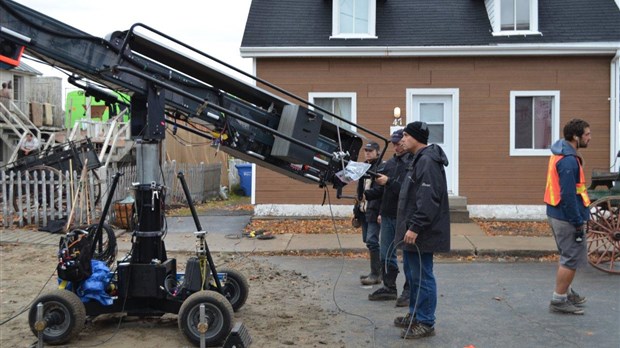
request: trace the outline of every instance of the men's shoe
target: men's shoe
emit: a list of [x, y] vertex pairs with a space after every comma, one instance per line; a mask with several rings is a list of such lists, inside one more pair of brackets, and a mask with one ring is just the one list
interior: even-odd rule
[[397, 298], [397, 290], [395, 289], [391, 289], [386, 287], [382, 287], [377, 290], [371, 294], [368, 295], [368, 299], [371, 301], [383, 301], [396, 300]]
[[360, 276], [360, 280], [362, 280], [369, 277], [371, 275], [369, 274], [361, 274]]
[[417, 320], [413, 317], [413, 321], [410, 313], [408, 313], [404, 316], [400, 316], [394, 319], [394, 324], [396, 327], [403, 328], [407, 328], [416, 326], [418, 324]]
[[581, 305], [585, 303], [586, 302], [586, 298], [585, 296], [581, 296], [571, 288], [567, 295], [567, 297], [568, 301], [574, 305]]
[[585, 311], [581, 308], [577, 307], [572, 303], [568, 300], [552, 300], [549, 306], [550, 311], [555, 312], [569, 314], [583, 315]]
[[401, 338], [406, 339], [416, 339], [433, 336], [435, 335], [435, 328], [421, 323], [416, 323], [418, 324], [408, 329], [406, 328], [402, 330], [401, 334]]
[[404, 292], [397, 298], [395, 306], [398, 307], [408, 307], [409, 305], [409, 294], [408, 292]]
[[380, 284], [382, 281], [382, 277], [379, 275], [375, 275], [371, 273], [368, 277], [360, 280], [360, 283], [363, 285], [371, 285]]

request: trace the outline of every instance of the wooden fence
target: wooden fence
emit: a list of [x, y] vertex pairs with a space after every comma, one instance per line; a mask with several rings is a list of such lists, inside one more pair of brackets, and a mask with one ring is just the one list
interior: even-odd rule
[[[215, 197], [219, 194], [221, 178], [221, 163], [206, 164], [204, 163], [195, 164], [179, 163], [173, 160], [162, 165], [161, 171], [163, 178], [160, 175], [160, 181], [166, 188], [166, 203], [169, 205], [183, 205], [187, 203], [186, 198], [177, 175], [182, 171], [188, 186], [193, 203], [203, 203], [209, 199]], [[115, 202], [126, 198], [132, 195], [132, 184], [137, 181], [137, 173], [135, 165], [118, 168], [120, 169], [108, 169], [106, 176], [106, 186], [111, 187], [112, 179], [116, 172], [122, 172], [123, 174], [120, 179], [113, 200]]]
[[[2, 215], [0, 224], [6, 227], [16, 224], [21, 227], [30, 224], [45, 226], [51, 221], [65, 219], [72, 215], [72, 221], [77, 225], [94, 223], [98, 221], [102, 208], [109, 194], [108, 189], [111, 185], [113, 175], [117, 172], [123, 172], [113, 198], [113, 203], [132, 195], [132, 184], [136, 182], [137, 175], [135, 166], [129, 166], [116, 170], [108, 169], [105, 178], [100, 179], [95, 171], [89, 171], [84, 179], [80, 178], [79, 173], [62, 172], [48, 167], [21, 172], [0, 172], [0, 208]], [[166, 188], [166, 205], [187, 205], [186, 199], [177, 176], [178, 172], [183, 171], [194, 203], [202, 203], [218, 195], [220, 188], [221, 164], [180, 164], [174, 161], [163, 163], [161, 171], [163, 178], [162, 183]], [[112, 206], [108, 218], [114, 212]]]
[[52, 168], [46, 167], [44, 168], [13, 172], [0, 172], [0, 207], [2, 211], [2, 226], [7, 227], [15, 223], [20, 226], [31, 224], [45, 226], [51, 221], [67, 218], [73, 209], [74, 222], [81, 224], [87, 224], [95, 221], [97, 213], [97, 207], [101, 201], [101, 192], [99, 180], [93, 172], [87, 172], [84, 178], [80, 178], [77, 172], [70, 173], [69, 171], [62, 172]]

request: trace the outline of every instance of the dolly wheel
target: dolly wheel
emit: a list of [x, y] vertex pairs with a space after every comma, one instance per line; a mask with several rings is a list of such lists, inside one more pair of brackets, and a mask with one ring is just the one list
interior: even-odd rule
[[43, 321], [45, 324], [42, 337], [44, 342], [53, 345], [58, 345], [66, 343], [76, 336], [81, 332], [85, 325], [86, 313], [85, 307], [77, 295], [70, 291], [57, 289], [41, 296], [34, 301], [30, 309], [28, 318], [30, 328], [34, 335], [38, 337], [38, 331], [36, 330], [37, 304], [43, 302]]
[[188, 297], [183, 303], [180, 308], [178, 316], [178, 322], [179, 328], [190, 342], [197, 346], [200, 346], [200, 334], [202, 326], [200, 322], [200, 305], [204, 303], [205, 309], [205, 319], [207, 326], [205, 337], [206, 346], [216, 346], [222, 342], [228, 335], [232, 328], [233, 310], [231, 305], [225, 297], [217, 292], [208, 290], [197, 292]]
[[620, 274], [620, 196], [610, 196], [599, 199], [590, 205], [590, 220], [588, 224], [587, 246], [589, 263], [594, 267], [602, 271], [614, 274]]
[[231, 304], [234, 311], [238, 311], [245, 303], [249, 294], [249, 284], [245, 276], [240, 272], [234, 269], [226, 268], [218, 269], [218, 273], [226, 273], [226, 282], [222, 284], [222, 293], [228, 300]]

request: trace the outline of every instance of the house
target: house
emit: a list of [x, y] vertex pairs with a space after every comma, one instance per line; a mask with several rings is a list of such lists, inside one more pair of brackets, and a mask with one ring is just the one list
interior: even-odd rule
[[[252, 0], [240, 50], [243, 57], [252, 58], [257, 76], [384, 135], [389, 136], [395, 107], [402, 109], [402, 125], [415, 120], [427, 121], [431, 130], [431, 141], [441, 145], [449, 156], [448, 183], [451, 196], [465, 198], [470, 214], [475, 217], [516, 218], [544, 218], [543, 195], [550, 145], [561, 136], [563, 125], [573, 117], [585, 118], [590, 124], [593, 135], [592, 145], [583, 150], [588, 183], [593, 169], [609, 170], [620, 148], [619, 111], [620, 0], [358, 0], [324, 1], [290, 0], [284, 1]], [[329, 214], [328, 207], [320, 207], [325, 195], [321, 189], [297, 182], [258, 167], [255, 174], [255, 212], [259, 215]], [[336, 201], [332, 192], [331, 200], [339, 214], [350, 214], [350, 201]]]
[[32, 132], [44, 143], [52, 134], [62, 129], [64, 124], [64, 114], [62, 108], [62, 79], [58, 77], [42, 76], [42, 73], [22, 61], [17, 67], [7, 70], [0, 67], [0, 81], [11, 86], [10, 90], [11, 100], [4, 107], [0, 106], [0, 160], [0, 166], [6, 165], [15, 153], [20, 138], [26, 132]]

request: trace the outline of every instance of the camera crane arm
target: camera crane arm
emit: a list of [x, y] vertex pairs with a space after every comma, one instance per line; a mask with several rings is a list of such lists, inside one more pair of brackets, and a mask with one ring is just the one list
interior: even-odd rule
[[[222, 151], [301, 181], [321, 185], [332, 184], [338, 189], [344, 185], [334, 175], [346, 162], [357, 158], [364, 136], [351, 130], [353, 126], [371, 136], [387, 142], [382, 136], [331, 113], [265, 81], [241, 71], [215, 58], [143, 24], [135, 24], [128, 31], [112, 33], [104, 39], [93, 36], [12, 1], [0, 0], [0, 42], [4, 57], [23, 51], [48, 63], [74, 73], [73, 80], [85, 79], [93, 81], [110, 89], [131, 95], [132, 113], [131, 126], [133, 138], [148, 142], [159, 141], [165, 137], [165, 123], [185, 122], [199, 134], [215, 140]], [[294, 103], [224, 73], [189, 56], [185, 51], [242, 74], [298, 102]], [[349, 125], [346, 129], [324, 119], [322, 115], [329, 115]], [[171, 46], [165, 45], [151, 36], [160, 38]]]

